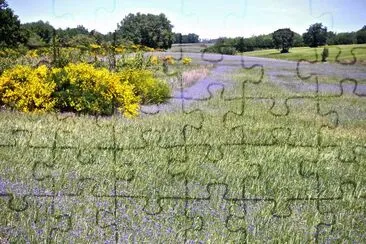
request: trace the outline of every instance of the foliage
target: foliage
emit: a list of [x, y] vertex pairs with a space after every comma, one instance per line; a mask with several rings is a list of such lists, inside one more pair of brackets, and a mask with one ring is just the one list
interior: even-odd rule
[[192, 59], [188, 57], [184, 57], [182, 60], [182, 62], [184, 65], [188, 65], [191, 64], [192, 60]]
[[15, 109], [25, 112], [40, 112], [52, 110], [55, 104], [55, 99], [51, 96], [55, 88], [55, 83], [49, 79], [49, 72], [47, 66], [41, 66], [35, 69], [31, 69], [30, 67], [18, 65], [12, 69], [5, 71], [0, 78], [0, 93], [1, 103], [6, 106]]
[[139, 44], [153, 48], [161, 48], [165, 49], [170, 48], [173, 42], [174, 37], [172, 31], [172, 26], [170, 22], [164, 14], [157, 15], [149, 14], [144, 14], [138, 13], [136, 14], [130, 14], [125, 17], [118, 25], [117, 32], [119, 36], [123, 39], [131, 41], [135, 44]]
[[322, 62], [326, 62], [328, 57], [329, 57], [329, 51], [328, 47], [324, 47], [321, 55], [322, 57]]
[[328, 37], [327, 40], [328, 45], [341, 45], [350, 44], [354, 44], [357, 42], [356, 39], [356, 33], [354, 32], [346, 32], [340, 33], [328, 32], [327, 37]]
[[85, 34], [79, 34], [74, 36], [69, 40], [68, 45], [68, 46], [75, 47], [77, 47], [83, 50], [88, 50], [90, 46], [91, 45], [95, 43], [95, 41], [93, 37]]
[[156, 56], [152, 56], [144, 57], [144, 53], [142, 52], [136, 52], [138, 53], [129, 54], [131, 53], [126, 53], [122, 54], [120, 58], [117, 62], [117, 70], [130, 69], [150, 69], [155, 70], [160, 63]]
[[221, 38], [217, 39], [215, 45], [212, 46], [205, 49], [204, 52], [210, 52], [228, 54], [234, 54], [237, 52], [245, 52], [252, 51], [256, 49], [263, 49], [274, 48], [272, 37], [272, 33], [267, 35], [263, 35], [255, 36], [248, 38], [241, 37], [231, 38]]
[[134, 85], [135, 89], [136, 95], [140, 96], [143, 104], [150, 104], [152, 103], [157, 104], [165, 102], [169, 98], [170, 94], [170, 87], [165, 81], [155, 78], [153, 72], [147, 70], [129, 69], [125, 69], [117, 73], [119, 76], [122, 82], [126, 82], [130, 84]]
[[216, 53], [231, 55], [232, 55], [236, 54], [235, 41], [234, 39], [226, 38], [220, 38], [214, 45], [204, 49], [203, 52]]
[[323, 27], [322, 23], [315, 23], [309, 27], [303, 35], [304, 43], [310, 47], [316, 47], [321, 46], [326, 44], [327, 38], [327, 27]]
[[356, 33], [356, 39], [358, 44], [361, 44], [366, 43], [366, 25], [358, 31]]
[[235, 45], [236, 50], [240, 52], [244, 52], [245, 50], [245, 45], [244, 38], [242, 37], [240, 37]]
[[288, 53], [289, 48], [293, 47], [294, 32], [289, 29], [290, 28], [286, 28], [284, 29], [279, 29], [274, 32], [272, 37], [275, 48], [280, 48], [281, 50], [282, 48], [281, 53]]
[[189, 35], [183, 35], [180, 33], [174, 33], [174, 44], [181, 43], [199, 43], [199, 35], [192, 33], [187, 34]]
[[175, 64], [175, 58], [174, 60], [173, 56], [169, 55], [162, 57], [163, 62], [167, 64], [171, 65]]
[[42, 20], [38, 20], [40, 21], [22, 24], [23, 28], [29, 32], [30, 38], [27, 43], [29, 46], [36, 47], [36, 43], [39, 45], [45, 45], [50, 44], [53, 34], [53, 30], [54, 30], [53, 26], [48, 23], [50, 22], [43, 22]]
[[0, 24], [1, 22], [0, 29], [0, 46], [7, 46], [12, 47], [16, 46], [20, 43], [24, 43], [25, 42], [27, 38], [25, 33], [21, 27], [20, 25], [20, 21], [18, 20], [18, 16], [14, 14], [13, 10], [8, 7], [8, 5], [5, 0], [0, 0]]
[[304, 46], [304, 43], [303, 38], [300, 34], [296, 33], [294, 33], [294, 36], [293, 47], [300, 47]]
[[68, 111], [96, 115], [113, 115], [115, 107], [127, 117], [133, 117], [138, 114], [139, 104], [139, 97], [135, 95], [132, 85], [124, 81], [121, 82], [120, 78], [117, 74], [109, 72], [107, 69], [103, 68], [98, 69], [93, 67], [94, 66], [85, 63], [75, 64], [70, 63], [64, 68], [57, 68], [52, 70], [52, 77], [57, 86], [54, 95], [57, 100], [56, 107], [62, 111]]

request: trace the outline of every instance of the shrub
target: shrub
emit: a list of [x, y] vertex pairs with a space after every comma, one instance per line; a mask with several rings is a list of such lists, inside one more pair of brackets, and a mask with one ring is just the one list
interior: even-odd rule
[[140, 96], [142, 100], [142, 103], [146, 104], [153, 103], [160, 103], [164, 102], [169, 98], [170, 94], [170, 87], [165, 81], [155, 78], [152, 72], [148, 70], [127, 69], [118, 73], [119, 76], [122, 82], [127, 82], [134, 85], [135, 89], [136, 95]]
[[322, 62], [326, 62], [328, 57], [329, 57], [329, 49], [326, 47], [324, 47], [324, 48], [321, 55], [322, 57]]
[[139, 70], [146, 69], [153, 69], [159, 65], [159, 61], [158, 61], [156, 56], [154, 56], [144, 57], [144, 53], [140, 52], [139, 52], [135, 54], [125, 54], [121, 56], [117, 63], [117, 70], [130, 69], [135, 69]]
[[115, 107], [127, 117], [132, 117], [138, 115], [139, 103], [139, 97], [136, 96], [132, 86], [126, 82], [121, 82], [118, 75], [110, 72], [104, 68], [97, 69], [91, 65], [83, 63], [77, 64], [70, 63], [63, 68], [57, 68], [52, 70], [52, 77], [56, 82], [57, 86], [54, 95], [57, 100], [56, 107], [62, 111], [69, 111], [97, 115], [112, 115], [114, 112]]
[[150, 56], [150, 61], [152, 65], [159, 65], [159, 58], [156, 56]]
[[222, 45], [218, 44], [207, 48], [203, 50], [203, 52], [214, 53], [218, 53], [223, 54], [232, 55], [236, 54], [236, 50], [235, 47], [227, 45]]
[[25, 66], [18, 65], [13, 68], [5, 71], [0, 78], [0, 93], [1, 103], [6, 106], [15, 109], [25, 112], [43, 112], [52, 110], [55, 104], [55, 100], [52, 97], [55, 87], [55, 83], [50, 80], [49, 71], [47, 67], [43, 65], [35, 69]]
[[182, 60], [183, 64], [185, 65], [189, 65], [192, 61], [192, 59], [188, 57], [184, 57]]
[[162, 58], [163, 62], [171, 65], [175, 63], [175, 61], [173, 57], [169, 55], [167, 56], [166, 56]]

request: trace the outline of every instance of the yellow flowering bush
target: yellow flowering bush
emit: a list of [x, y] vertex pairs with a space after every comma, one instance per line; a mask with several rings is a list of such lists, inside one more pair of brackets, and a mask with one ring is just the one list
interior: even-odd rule
[[98, 115], [110, 115], [114, 113], [114, 109], [116, 108], [128, 117], [132, 117], [138, 114], [140, 98], [135, 95], [134, 88], [132, 85], [126, 82], [121, 82], [120, 77], [116, 74], [111, 72], [104, 68], [96, 68], [89, 64], [82, 63], [76, 64], [71, 63], [61, 69], [53, 69], [52, 76], [57, 85], [55, 95], [57, 99], [57, 107], [62, 111], [70, 111]]
[[173, 57], [169, 55], [164, 57], [163, 56], [163, 61], [167, 63], [167, 64], [171, 64], [171, 65], [175, 63], [175, 61]]
[[48, 68], [44, 65], [34, 69], [26, 66], [18, 65], [13, 68], [5, 71], [0, 78], [0, 96], [2, 104], [15, 109], [25, 112], [43, 112], [52, 110], [55, 104], [54, 98], [52, 97], [56, 84], [50, 80], [50, 76]]
[[163, 80], [155, 78], [153, 72], [148, 70], [141, 69], [141, 70], [137, 69], [133, 69], [125, 69], [121, 70], [118, 74], [122, 82], [127, 82], [130, 84], [134, 85], [136, 94], [142, 99], [142, 103], [146, 104], [153, 103], [161, 103], [165, 101], [169, 98], [171, 91], [170, 86]]
[[39, 56], [36, 49], [32, 50], [29, 50], [26, 54], [26, 56], [31, 58], [35, 58], [39, 57]]
[[154, 56], [150, 56], [150, 61], [152, 65], [158, 65], [159, 63], [159, 58], [158, 57], [153, 55]]
[[184, 57], [182, 60], [182, 63], [185, 65], [189, 65], [192, 61], [192, 59], [188, 57]]

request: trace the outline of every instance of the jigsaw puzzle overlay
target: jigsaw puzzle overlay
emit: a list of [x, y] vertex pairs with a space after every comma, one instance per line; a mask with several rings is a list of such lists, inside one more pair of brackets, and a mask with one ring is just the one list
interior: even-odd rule
[[[190, 54], [198, 63], [214, 65], [212, 74], [192, 86], [184, 88], [185, 79], [179, 74], [182, 89], [174, 93], [166, 105], [142, 108], [142, 116], [135, 120], [127, 120], [119, 116], [105, 117], [77, 117], [72, 115], [22, 116], [14, 123], [8, 123], [6, 112], [0, 115], [0, 237], [5, 236], [12, 242], [21, 243], [56, 242], [83, 243], [176, 242], [180, 243], [211, 242], [220, 243], [283, 242], [287, 241], [319, 243], [341, 241], [366, 242], [366, 143], [350, 135], [340, 140], [342, 130], [346, 130], [348, 121], [357, 117], [363, 127], [366, 120], [365, 102], [366, 94], [365, 72], [357, 67], [357, 55], [351, 50], [354, 60], [344, 62], [341, 48], [336, 58], [336, 66], [319, 63], [315, 52], [313, 60], [301, 60], [293, 62], [237, 56], [206, 54]], [[324, 75], [340, 77], [335, 84], [321, 83]], [[174, 58], [179, 59], [189, 54], [177, 53]]]

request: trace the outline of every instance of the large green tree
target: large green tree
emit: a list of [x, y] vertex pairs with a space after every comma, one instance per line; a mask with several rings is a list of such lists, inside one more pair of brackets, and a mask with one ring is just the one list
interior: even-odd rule
[[316, 23], [312, 25], [311, 25], [303, 35], [304, 43], [310, 47], [316, 47], [321, 46], [326, 44], [327, 40], [327, 27], [323, 26], [322, 23]]
[[290, 47], [291, 48], [293, 46], [294, 36], [294, 32], [292, 31], [288, 28], [283, 28], [285, 29], [279, 29], [274, 32], [272, 36], [273, 40], [273, 45], [274, 43], [275, 48], [281, 49], [281, 53], [288, 53]]
[[[26, 23], [22, 25], [24, 29], [26, 29], [31, 38], [30, 39], [28, 43], [29, 47], [35, 44], [35, 46], [39, 46], [47, 44], [50, 44], [53, 34], [53, 26], [48, 23], [50, 22], [44, 22], [40, 20], [36, 22]], [[41, 42], [30, 42], [36, 40], [37, 38], [41, 40]]]
[[142, 13], [132, 14], [130, 13], [118, 24], [117, 33], [120, 37], [126, 40], [131, 41], [136, 44], [141, 44], [149, 47], [156, 48], [162, 48], [166, 49], [171, 47], [174, 39], [174, 34], [172, 31], [173, 26], [171, 24], [164, 14], [155, 15], [151, 14], [140, 14]]
[[18, 16], [14, 14], [13, 10], [8, 7], [8, 5], [5, 0], [0, 0], [0, 47], [3, 46], [15, 46], [26, 41], [27, 37], [24, 32], [21, 28], [20, 21], [18, 20]]
[[364, 26], [358, 31], [357, 31], [356, 35], [356, 39], [358, 44], [366, 43], [366, 25]]

